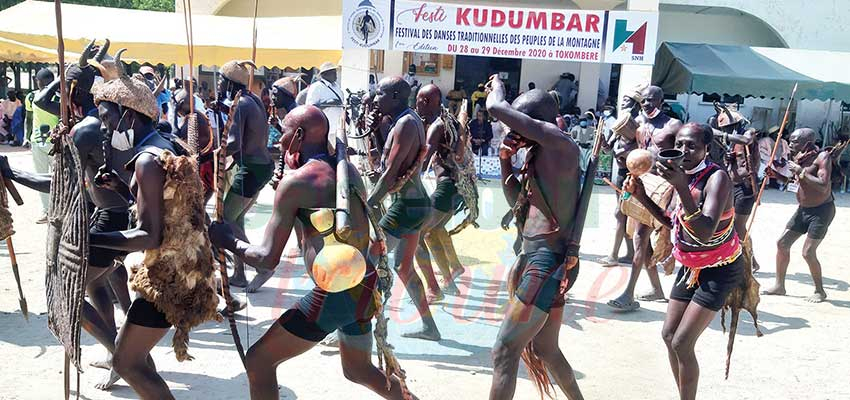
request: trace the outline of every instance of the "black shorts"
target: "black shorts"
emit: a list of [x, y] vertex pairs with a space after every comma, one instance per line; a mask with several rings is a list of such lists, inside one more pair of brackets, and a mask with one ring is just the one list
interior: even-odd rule
[[[129, 226], [129, 214], [126, 210], [117, 212], [105, 210], [96, 210], [91, 217], [90, 226], [90, 233], [100, 233], [127, 230]], [[115, 259], [124, 257], [128, 254], [122, 251], [91, 246], [89, 249], [88, 260], [88, 265], [97, 268], [106, 268], [111, 267]]]
[[381, 219], [379, 225], [383, 228], [385, 232], [397, 238], [419, 231], [429, 217], [431, 210], [431, 203], [430, 198], [426, 197], [417, 199], [412, 199], [397, 197], [392, 203], [385, 214]]
[[734, 185], [733, 189], [735, 213], [739, 215], [750, 215], [755, 203], [755, 195], [752, 187], [744, 183], [739, 183]]
[[[522, 273], [516, 288], [515, 295], [523, 304], [535, 306], [541, 310], [548, 313], [551, 309], [563, 307], [566, 303], [565, 294], [561, 292], [561, 283], [565, 278], [564, 263], [566, 255], [555, 253], [545, 249], [541, 249], [536, 251], [522, 255], [524, 259], [520, 261], [518, 268], [522, 268]], [[579, 265], [566, 272], [567, 286], [567, 291], [573, 286], [579, 271]]]
[[158, 310], [154, 304], [141, 297], [137, 297], [132, 303], [127, 313], [126, 321], [141, 326], [151, 328], [170, 328], [172, 325], [168, 322], [164, 313]]
[[740, 282], [745, 264], [743, 254], [733, 262], [727, 265], [711, 268], [707, 268], [700, 271], [697, 285], [688, 289], [688, 284], [683, 278], [687, 268], [681, 267], [670, 295], [671, 299], [687, 302], [692, 301], [699, 305], [714, 311], [719, 311], [724, 305], [729, 294]]
[[437, 182], [436, 188], [431, 196], [434, 208], [445, 213], [454, 213], [463, 202], [463, 198], [458, 193], [455, 182], [449, 179], [444, 179]]
[[335, 293], [329, 293], [317, 287], [299, 300], [295, 307], [286, 311], [278, 320], [281, 326], [289, 332], [302, 339], [314, 342], [320, 342], [329, 334], [339, 329], [343, 333], [350, 336], [357, 336], [370, 333], [372, 329], [371, 319], [376, 312], [374, 294], [378, 278], [375, 270], [370, 268], [363, 280], [360, 284], [346, 291]]
[[807, 234], [809, 238], [819, 240], [824, 238], [831, 223], [835, 216], [836, 209], [833, 200], [816, 207], [799, 207], [786, 226], [788, 230], [802, 234]]
[[234, 178], [229, 192], [247, 198], [254, 198], [271, 179], [274, 171], [274, 164], [258, 164], [245, 162], [237, 166], [237, 171]]

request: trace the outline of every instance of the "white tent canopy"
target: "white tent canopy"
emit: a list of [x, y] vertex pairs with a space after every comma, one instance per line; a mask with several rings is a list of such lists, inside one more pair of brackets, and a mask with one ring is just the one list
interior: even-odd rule
[[[78, 53], [92, 39], [110, 39], [115, 49], [126, 47], [125, 60], [167, 64], [188, 64], [184, 14], [64, 4], [62, 8], [64, 38], [67, 51]], [[338, 61], [341, 56], [341, 21], [339, 16], [318, 16], [314, 17], [278, 17], [257, 19], [257, 64], [263, 66], [314, 67], [325, 61]], [[53, 3], [30, 0], [0, 12], [0, 58], [5, 61], [55, 61], [56, 29]], [[202, 15], [193, 15], [195, 65], [220, 65], [232, 59], [251, 59], [253, 19], [249, 18]], [[54, 57], [48, 57], [51, 50]]]

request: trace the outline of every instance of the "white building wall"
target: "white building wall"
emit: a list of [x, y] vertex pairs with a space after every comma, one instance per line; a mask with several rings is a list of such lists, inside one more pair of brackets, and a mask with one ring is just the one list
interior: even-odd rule
[[659, 46], [664, 41], [676, 42], [769, 47], [784, 47], [782, 42], [770, 28], [748, 15], [740, 15], [696, 14], [692, 12], [668, 11], [662, 9], [660, 13], [658, 42]]
[[850, 17], [850, 1], [845, 0], [683, 0], [662, 0], [663, 4], [689, 5], [703, 7], [726, 7], [738, 10], [755, 16], [764, 21], [781, 36], [789, 48], [846, 51], [850, 51], [850, 37], [846, 30], [847, 22]]

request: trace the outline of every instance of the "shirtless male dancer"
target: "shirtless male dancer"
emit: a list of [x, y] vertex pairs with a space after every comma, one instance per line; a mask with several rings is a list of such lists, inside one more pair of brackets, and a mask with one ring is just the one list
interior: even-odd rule
[[[403, 399], [399, 381], [392, 377], [389, 391], [385, 375], [372, 364], [371, 320], [375, 312], [374, 293], [377, 281], [377, 273], [373, 264], [368, 261], [369, 223], [366, 208], [358, 196], [352, 196], [349, 210], [353, 232], [345, 244], [356, 248], [364, 258], [366, 274], [362, 281], [350, 289], [332, 293], [316, 287], [296, 304], [294, 308], [287, 310], [247, 352], [247, 371], [252, 399], [279, 399], [279, 389], [276, 371], [278, 365], [309, 350], [335, 330], [339, 330], [341, 364], [344, 376], [353, 382], [365, 386], [386, 399]], [[315, 106], [301, 106], [289, 111], [282, 124], [281, 150], [285, 152], [288, 167], [294, 171], [281, 180], [276, 190], [273, 212], [260, 245], [252, 245], [237, 238], [228, 224], [214, 223], [210, 228], [210, 236], [214, 244], [232, 251], [248, 264], [264, 270], [275, 270], [293, 228], [302, 230], [306, 266], [311, 266], [319, 258], [329, 259], [322, 251], [334, 251], [325, 245], [328, 240], [337, 241], [334, 230], [334, 212], [336, 205], [336, 159], [328, 154], [328, 122], [323, 112]], [[362, 193], [366, 188], [352, 164], [348, 179]], [[307, 268], [312, 278], [312, 268]]]
[[[164, 237], [164, 202], [163, 191], [166, 180], [165, 171], [158, 161], [158, 155], [165, 150], [174, 152], [172, 145], [155, 128], [157, 106], [155, 99], [147, 86], [133, 78], [122, 78], [121, 83], [128, 89], [111, 91], [124, 94], [109, 97], [111, 101], [98, 98], [96, 92], [97, 109], [106, 137], [111, 138], [112, 147], [121, 150], [129, 144], [133, 156], [124, 168], [101, 172], [97, 180], [101, 186], [124, 193], [136, 201], [138, 222], [136, 227], [119, 231], [94, 233], [90, 237], [90, 245], [127, 253], [159, 248]], [[132, 303], [125, 322], [118, 335], [113, 358], [113, 368], [133, 389], [143, 399], [173, 399], [166, 383], [158, 374], [149, 353], [152, 348], [165, 336], [171, 326], [164, 314], [143, 297], [137, 297]], [[122, 180], [115, 173], [125, 168], [132, 174], [129, 181]], [[111, 81], [110, 86], [119, 84]]]
[[[95, 208], [90, 221], [90, 234], [126, 230], [129, 224], [129, 204], [123, 197], [110, 190], [99, 187], [93, 182], [97, 172], [105, 163], [101, 123], [90, 91], [95, 78], [95, 70], [83, 57], [81, 61], [83, 65], [71, 65], [66, 72], [67, 87], [73, 87], [70, 97], [72, 112], [78, 121], [70, 132], [78, 151], [85, 176], [87, 196]], [[92, 366], [109, 369], [111, 364], [111, 356], [114, 352], [117, 333], [113, 306], [107, 283], [112, 286], [125, 312], [130, 303], [126, 268], [115, 274], [114, 262], [123, 258], [128, 252], [97, 247], [91, 242], [88, 254], [88, 269], [86, 275], [86, 289], [89, 299], [83, 302], [82, 317], [82, 327], [107, 349], [110, 355], [109, 360], [93, 362]], [[32, 189], [45, 193], [50, 191], [51, 174], [35, 174], [24, 171], [10, 169], [4, 172], [17, 182]], [[119, 171], [124, 171], [123, 165], [134, 155], [130, 148], [112, 149], [111, 164], [105, 167]], [[58, 78], [44, 92], [49, 92], [50, 96], [41, 96], [36, 100], [43, 109], [57, 114], [61, 111], [59, 103], [49, 100], [59, 88]], [[108, 389], [119, 378], [113, 372], [95, 386], [100, 389]], [[122, 177], [127, 180], [131, 174], [122, 172]], [[5, 165], [5, 156], [1, 156]]]
[[[402, 336], [438, 341], [441, 336], [429, 308], [422, 282], [412, 267], [422, 228], [429, 215], [431, 208], [430, 200], [421, 180], [421, 166], [426, 144], [425, 130], [421, 118], [406, 104], [410, 93], [410, 86], [399, 76], [383, 78], [379, 83], [374, 101], [381, 113], [392, 118], [391, 129], [384, 147], [381, 164], [383, 169], [368, 197], [368, 206], [374, 210], [379, 210], [383, 200], [391, 193], [392, 203], [380, 221], [380, 225], [387, 234], [387, 251], [393, 252], [394, 267], [413, 301], [422, 319], [422, 327]], [[380, 254], [380, 243], [374, 242], [370, 254]]]
[[[464, 200], [457, 190], [450, 165], [446, 160], [450, 157], [454, 157], [457, 150], [449, 147], [446, 132], [445, 122], [442, 118], [441, 91], [436, 85], [430, 84], [420, 89], [417, 94], [416, 111], [423, 118], [427, 135], [427, 151], [423, 165], [423, 174], [431, 165], [437, 178], [436, 188], [431, 197], [432, 209], [429, 218], [424, 224], [416, 256], [417, 263], [425, 274], [429, 288], [429, 303], [443, 298], [443, 294], [458, 295], [460, 290], [453, 281], [465, 271], [459, 260], [450, 236], [445, 226]], [[443, 277], [443, 284], [441, 288], [437, 283], [430, 265], [429, 250], [434, 257]], [[455, 146], [463, 146], [462, 143]]]
[[[622, 196], [618, 196], [618, 203], [614, 214], [617, 222], [613, 246], [610, 254], [596, 261], [604, 266], [613, 266], [632, 263], [634, 255], [634, 246], [631, 238], [626, 236], [627, 216], [622, 213], [619, 204], [622, 200]], [[626, 162], [629, 153], [637, 147], [636, 138], [630, 138], [620, 135], [613, 135], [604, 146], [612, 151], [618, 167], [617, 174], [614, 184], [621, 189], [628, 173]], [[622, 96], [620, 109], [634, 119], [639, 116], [640, 109], [641, 93], [638, 89]], [[627, 248], [627, 254], [619, 258], [620, 247], [624, 241]]]
[[[565, 293], [575, 281], [579, 268], [577, 264], [567, 271], [567, 248], [572, 236], [572, 227], [579, 198], [579, 149], [575, 142], [556, 125], [557, 103], [547, 92], [537, 89], [526, 92], [510, 104], [506, 101], [504, 83], [495, 74], [490, 81], [490, 93], [486, 101], [487, 111], [510, 129], [499, 151], [503, 189], [508, 204], [515, 205], [518, 228], [522, 237], [522, 253], [510, 276], [512, 295], [493, 350], [494, 371], [489, 399], [513, 399], [520, 359], [537, 361], [533, 365], [544, 365], [546, 370], [532, 370], [531, 374], [541, 394], [550, 392], [549, 373], [569, 400], [583, 399], [576, 381], [574, 372], [559, 348], [558, 341], [565, 303]], [[511, 158], [520, 147], [529, 147], [522, 183], [513, 173]]]
[[[662, 89], [656, 86], [648, 86], [642, 93], [642, 113], [635, 119], [639, 125], [636, 138], [639, 148], [648, 150], [655, 155], [662, 149], [669, 149], [674, 147], [675, 135], [682, 125], [681, 121], [670, 117], [661, 111], [664, 95]], [[628, 284], [623, 293], [618, 297], [608, 302], [609, 306], [618, 310], [629, 311], [639, 309], [639, 303], [634, 300], [634, 292], [641, 270], [645, 269], [652, 286], [652, 291], [639, 297], [645, 301], [657, 301], [665, 299], [656, 265], [649, 265], [652, 254], [650, 238], [654, 228], [650, 226], [639, 224], [635, 231], [633, 239], [635, 251]]]
[[[789, 221], [782, 235], [777, 242], [775, 285], [761, 293], [768, 295], [786, 295], [785, 279], [790, 259], [790, 248], [803, 234], [807, 235], [803, 247], [803, 257], [809, 267], [816, 292], [805, 300], [816, 304], [822, 302], [827, 298], [823, 285], [821, 265], [817, 257], [817, 249], [825, 237], [836, 211], [832, 189], [832, 160], [829, 152], [818, 148], [815, 143], [816, 132], [809, 128], [802, 128], [794, 131], [790, 137], [790, 150], [795, 161], [789, 161], [789, 167], [793, 175], [792, 180], [788, 185], [788, 190], [796, 192], [796, 197], [799, 204], [796, 211]], [[769, 176], [779, 179], [780, 175], [768, 167]]]
[[[238, 103], [228, 107], [236, 107], [226, 143], [227, 152], [236, 168], [236, 172], [229, 190], [224, 199], [224, 220], [233, 223], [235, 231], [240, 240], [247, 240], [244, 230], [245, 216], [256, 201], [262, 189], [273, 178], [274, 162], [268, 150], [269, 129], [267, 112], [261, 99], [247, 89], [251, 72], [244, 62], [230, 61], [221, 67], [221, 77], [218, 87], [218, 99], [233, 101], [238, 91], [242, 93]], [[234, 273], [229, 282], [232, 286], [245, 287], [247, 292], [253, 292], [260, 288], [273, 274], [269, 271], [259, 272], [250, 285], [246, 279], [243, 262], [237, 258], [234, 262]]]

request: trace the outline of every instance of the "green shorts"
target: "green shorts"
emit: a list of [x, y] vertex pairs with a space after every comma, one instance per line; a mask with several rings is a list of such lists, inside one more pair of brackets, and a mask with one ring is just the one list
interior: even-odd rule
[[431, 207], [431, 203], [429, 198], [408, 199], [399, 197], [395, 199], [385, 214], [381, 219], [379, 225], [383, 228], [385, 232], [397, 238], [413, 233], [421, 229], [429, 216]]
[[271, 179], [274, 171], [274, 163], [261, 164], [245, 162], [238, 165], [229, 192], [233, 194], [247, 198], [254, 198]]
[[438, 182], [432, 196], [434, 208], [442, 212], [449, 213], [455, 213], [463, 202], [462, 198], [458, 193], [456, 185], [452, 180], [446, 179]]

